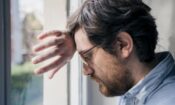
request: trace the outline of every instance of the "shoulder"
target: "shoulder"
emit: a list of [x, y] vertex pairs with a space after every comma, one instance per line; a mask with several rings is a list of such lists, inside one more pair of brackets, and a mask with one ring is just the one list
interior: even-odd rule
[[145, 105], [175, 105], [175, 76], [167, 79], [156, 89], [148, 96], [147, 101]]

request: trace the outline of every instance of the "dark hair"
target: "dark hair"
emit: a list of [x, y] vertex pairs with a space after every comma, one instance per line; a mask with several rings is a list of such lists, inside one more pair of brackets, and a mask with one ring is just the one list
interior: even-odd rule
[[157, 39], [158, 33], [156, 28], [155, 19], [151, 16], [150, 11], [151, 9], [145, 4], [140, 0], [88, 0], [84, 2], [84, 3], [68, 20], [67, 28], [72, 35], [74, 35], [75, 31], [80, 28], [83, 28], [87, 34], [89, 38], [89, 39], [92, 43], [101, 47], [108, 52], [112, 54], [114, 54], [115, 49], [114, 48], [113, 43], [116, 39], [117, 33], [122, 32], [126, 32], [130, 34], [133, 40], [135, 48], [136, 53], [138, 57], [141, 62], [149, 62], [153, 60], [155, 55], [154, 51], [157, 43]]

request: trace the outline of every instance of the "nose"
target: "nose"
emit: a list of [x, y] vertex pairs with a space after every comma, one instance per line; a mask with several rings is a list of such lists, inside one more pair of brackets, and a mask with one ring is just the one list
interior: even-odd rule
[[83, 63], [83, 71], [84, 75], [92, 75], [94, 71], [89, 65]]

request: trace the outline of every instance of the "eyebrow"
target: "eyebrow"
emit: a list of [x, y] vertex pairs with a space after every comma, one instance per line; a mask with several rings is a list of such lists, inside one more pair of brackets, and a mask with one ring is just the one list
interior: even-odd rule
[[80, 51], [79, 53], [82, 54], [88, 53], [90, 51], [96, 47], [97, 46], [94, 46], [89, 49]]
[[78, 53], [81, 54], [87, 53], [86, 52], [90, 49], [80, 50], [79, 52], [77, 48], [76, 48]]
[[82, 50], [77, 53], [83, 54], [87, 53], [89, 50], [89, 49], [85, 50]]

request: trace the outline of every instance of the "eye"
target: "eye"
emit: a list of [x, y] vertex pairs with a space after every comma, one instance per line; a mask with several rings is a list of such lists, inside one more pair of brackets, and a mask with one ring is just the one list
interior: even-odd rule
[[92, 57], [92, 53], [90, 52], [88, 52], [85, 54], [84, 55], [85, 62], [86, 61], [88, 61], [86, 62], [91, 61]]

